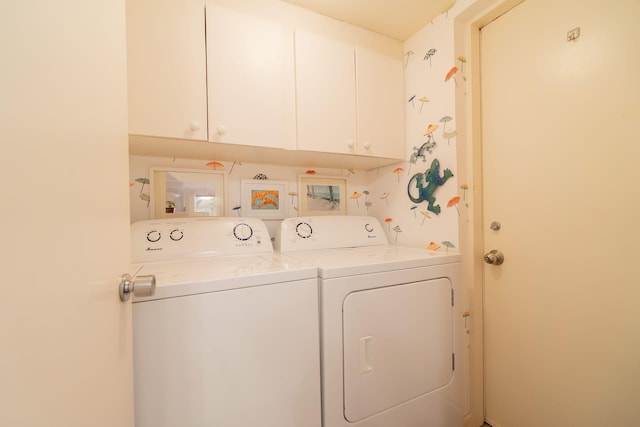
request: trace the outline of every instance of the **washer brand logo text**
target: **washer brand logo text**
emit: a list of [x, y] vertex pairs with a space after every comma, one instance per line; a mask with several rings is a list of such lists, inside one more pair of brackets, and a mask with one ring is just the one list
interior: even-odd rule
[[160, 247], [159, 248], [155, 248], [147, 247], [146, 251], [160, 251], [164, 249]]

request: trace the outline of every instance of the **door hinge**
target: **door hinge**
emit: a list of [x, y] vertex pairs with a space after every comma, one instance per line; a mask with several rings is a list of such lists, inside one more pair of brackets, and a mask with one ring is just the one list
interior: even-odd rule
[[454, 289], [451, 289], [451, 306], [455, 306]]
[[452, 371], [455, 371], [455, 353], [452, 353]]

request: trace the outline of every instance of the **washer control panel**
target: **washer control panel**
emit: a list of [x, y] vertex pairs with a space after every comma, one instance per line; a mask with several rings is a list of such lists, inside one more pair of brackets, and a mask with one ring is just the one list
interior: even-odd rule
[[132, 257], [132, 263], [191, 258], [207, 256], [244, 254], [272, 252], [273, 248], [269, 234], [264, 223], [257, 218], [211, 217], [203, 218], [192, 218], [147, 220], [134, 223], [131, 227]]
[[282, 221], [276, 240], [276, 248], [283, 252], [301, 250], [327, 249], [336, 248], [382, 245], [388, 245], [388, 240], [385, 232], [377, 218], [365, 216], [313, 216], [309, 217], [288, 218]]

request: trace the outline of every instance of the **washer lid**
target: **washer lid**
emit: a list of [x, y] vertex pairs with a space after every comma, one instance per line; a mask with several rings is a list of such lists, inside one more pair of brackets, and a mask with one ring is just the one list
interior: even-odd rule
[[286, 254], [305, 261], [318, 267], [318, 276], [324, 279], [382, 272], [422, 267], [459, 262], [461, 258], [460, 254], [430, 251], [426, 249], [388, 245], [377, 246], [361, 247], [290, 252]]
[[134, 303], [138, 302], [235, 289], [308, 279], [314, 279], [318, 276], [316, 268], [302, 261], [288, 258], [278, 254], [269, 253], [265, 254], [230, 256], [216, 256], [175, 261], [157, 262], [142, 264], [132, 264], [132, 270], [138, 275], [156, 275], [156, 291], [152, 297], [134, 298]]

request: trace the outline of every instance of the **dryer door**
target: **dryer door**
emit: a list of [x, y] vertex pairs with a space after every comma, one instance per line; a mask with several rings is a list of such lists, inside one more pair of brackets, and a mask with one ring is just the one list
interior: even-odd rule
[[453, 371], [453, 326], [452, 283], [446, 277], [431, 280], [354, 292], [346, 297], [343, 304], [344, 394], [344, 415], [349, 422], [356, 422], [446, 385], [451, 379]]

